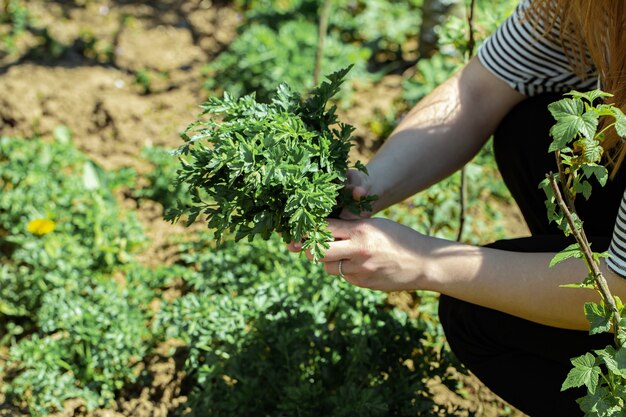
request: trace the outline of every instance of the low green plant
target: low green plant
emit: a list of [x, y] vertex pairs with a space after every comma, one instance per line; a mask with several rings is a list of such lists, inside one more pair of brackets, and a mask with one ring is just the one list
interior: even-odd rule
[[0, 281], [0, 344], [11, 346], [2, 375], [2, 390], [9, 401], [28, 408], [34, 417], [62, 410], [65, 399], [82, 398], [89, 409], [109, 403], [123, 384], [134, 380], [139, 372], [136, 365], [152, 347], [152, 336], [146, 324], [152, 313], [146, 306], [158, 296], [158, 286], [165, 284], [164, 272], [150, 272], [134, 264], [134, 255], [146, 239], [136, 218], [119, 208], [113, 189], [128, 182], [128, 173], [106, 172], [73, 147], [70, 130], [60, 127], [54, 131], [55, 141], [49, 142], [39, 139], [0, 138]]
[[[421, 0], [404, 1], [400, 0], [334, 0], [331, 5], [328, 29], [330, 35], [346, 44], [359, 45], [368, 50], [368, 68], [377, 74], [394, 70], [403, 65], [406, 53], [411, 51], [411, 41], [415, 39], [421, 23]], [[277, 2], [268, 0], [239, 1], [244, 16], [243, 25], [259, 24], [277, 30], [284, 24], [290, 21], [303, 20], [315, 25], [318, 21], [322, 2], [314, 0], [290, 0]]]
[[[615, 344], [572, 359], [573, 366], [562, 386], [563, 390], [585, 385], [588, 394], [578, 400], [581, 410], [588, 416], [599, 417], [622, 416], [626, 407], [626, 331], [623, 320], [624, 306], [618, 297], [613, 296], [599, 267], [601, 258], [607, 257], [609, 253], [593, 253], [585, 234], [582, 221], [578, 216], [574, 204], [574, 199], [580, 194], [587, 199], [592, 195], [592, 181], [604, 185], [609, 177], [606, 167], [600, 164], [603, 154], [602, 142], [608, 129], [614, 128], [619, 137], [626, 138], [626, 117], [619, 108], [603, 102], [612, 95], [596, 90], [585, 93], [573, 91], [565, 98], [549, 105], [549, 109], [556, 121], [550, 132], [553, 139], [548, 151], [556, 153], [559, 173], [550, 173], [541, 185], [547, 196], [546, 205], [549, 219], [557, 224], [566, 235], [573, 235], [576, 241], [554, 257], [550, 267], [570, 258], [583, 259], [589, 273], [582, 283], [571, 286], [595, 290], [600, 294], [601, 303], [587, 302], [584, 306], [585, 315], [590, 322], [590, 335], [613, 331]], [[601, 117], [609, 121], [600, 126]]]
[[4, 23], [9, 25], [8, 33], [3, 34], [2, 38], [5, 50], [10, 53], [15, 52], [17, 48], [16, 41], [18, 37], [26, 31], [31, 19], [30, 13], [27, 8], [24, 1], [20, 0], [5, 0], [2, 9], [0, 9], [0, 23]]
[[[69, 398], [83, 398], [88, 409], [109, 405], [116, 393], [125, 383], [134, 381], [139, 371], [136, 366], [151, 347], [150, 340], [151, 335], [146, 326], [149, 314], [142, 300], [134, 297], [134, 289], [130, 287], [124, 288], [108, 277], [92, 280], [88, 277], [82, 277], [75, 284], [49, 291], [44, 296], [37, 317], [39, 331], [28, 339], [19, 342], [11, 348], [7, 366], [16, 376], [8, 381], [4, 391], [8, 398], [27, 403], [32, 415], [46, 415], [51, 411], [63, 410], [62, 401]], [[59, 381], [65, 381], [69, 386], [59, 386]]]
[[341, 34], [342, 38], [364, 45], [371, 50], [370, 66], [384, 73], [401, 68], [412, 48], [411, 42], [416, 40], [422, 20], [422, 0], [411, 0], [407, 1], [397, 0], [357, 0], [343, 0], [333, 10], [330, 21], [330, 29]]
[[[302, 20], [288, 21], [277, 29], [256, 23], [251, 24], [214, 60], [206, 66], [207, 81], [204, 86], [212, 91], [228, 91], [231, 96], [239, 97], [254, 92], [258, 101], [267, 102], [280, 83], [286, 83], [296, 91], [307, 91], [313, 87], [313, 78], [316, 51], [318, 43], [318, 29], [316, 23]], [[365, 65], [369, 56], [369, 51], [361, 47], [344, 43], [332, 33], [326, 38], [321, 71], [327, 73], [352, 65], [351, 77], [361, 77], [366, 75]]]
[[386, 294], [362, 289], [328, 276], [319, 264], [313, 265], [305, 259], [293, 257], [275, 235], [268, 241], [255, 239], [246, 246], [229, 241], [217, 248], [212, 246], [213, 236], [207, 234], [183, 249], [183, 263], [197, 272], [186, 277], [188, 293], [162, 307], [154, 325], [167, 337], [184, 341], [186, 384], [190, 389], [188, 406], [192, 416], [210, 415], [231, 416], [262, 414], [268, 416], [296, 415], [305, 416], [329, 415], [340, 416], [436, 415], [438, 409], [426, 384], [429, 379], [442, 378], [450, 362], [440, 350], [442, 341], [435, 341], [427, 315], [412, 320], [406, 312], [390, 308], [385, 304]]
[[[179, 149], [182, 163], [179, 180], [189, 186], [192, 202], [190, 206], [181, 205], [167, 214], [166, 219], [174, 221], [184, 215], [188, 216], [188, 224], [193, 223], [200, 214], [206, 215], [209, 228], [216, 230], [216, 239], [221, 240], [225, 233], [234, 233], [235, 240], [259, 235], [268, 240], [273, 231], [281, 233], [285, 242], [304, 241], [303, 247], [310, 249], [315, 259], [320, 259], [332, 238], [327, 229], [326, 218], [343, 207], [356, 211], [368, 209], [373, 196], [354, 203], [348, 193], [340, 193], [349, 166], [348, 155], [351, 145], [352, 126], [338, 122], [334, 106], [328, 108], [327, 103], [339, 90], [348, 68], [332, 74], [304, 100], [286, 84], [280, 85], [270, 104], [257, 103], [253, 94], [236, 100], [226, 92], [223, 98], [212, 98], [203, 104], [204, 112], [200, 115], [211, 114], [212, 118], [206, 121], [200, 119], [189, 126], [182, 136], [186, 143]], [[364, 166], [358, 161], [355, 167], [364, 171]]]
[[16, 374], [11, 381], [3, 381], [3, 391], [6, 395], [8, 400], [21, 405], [26, 402], [26, 407], [32, 416], [42, 416], [50, 414], [51, 410], [63, 410], [65, 400], [76, 398], [83, 398], [88, 406], [94, 409], [98, 402], [96, 394], [85, 387], [81, 387], [77, 380], [68, 369], [72, 366], [63, 360], [66, 346], [51, 337], [42, 338], [35, 334], [31, 338], [24, 340], [10, 351], [10, 361], [13, 365], [2, 371], [7, 371], [9, 375]]
[[456, 58], [443, 54], [437, 54], [430, 58], [419, 60], [415, 67], [416, 72], [413, 76], [403, 80], [403, 88], [402, 99], [409, 105], [414, 105], [438, 86], [450, 77], [460, 66], [462, 61]]
[[469, 47], [479, 47], [489, 35], [493, 33], [505, 18], [512, 12], [519, 2], [515, 0], [502, 1], [495, 4], [491, 1], [477, 0], [474, 11], [475, 16], [472, 21], [473, 45], [468, 42], [468, 35], [469, 31], [467, 17], [454, 12], [447, 15], [444, 23], [437, 28], [438, 42], [437, 46], [438, 52], [429, 58], [420, 58], [415, 68], [415, 74], [403, 80], [403, 99], [412, 106], [446, 80], [464, 64]]
[[177, 181], [177, 171], [181, 165], [177, 159], [172, 157], [173, 149], [150, 146], [144, 148], [141, 154], [142, 158], [146, 160], [152, 165], [152, 169], [143, 175], [143, 176], [148, 183], [134, 189], [133, 196], [137, 198], [144, 198], [159, 202], [167, 210], [174, 208], [179, 200], [184, 205], [191, 204], [188, 187], [186, 184]]
[[113, 62], [114, 58], [114, 46], [111, 40], [99, 37], [89, 28], [82, 28], [79, 33], [77, 40], [74, 42], [79, 53], [86, 58], [102, 64], [109, 64]]
[[135, 72], [134, 83], [141, 87], [143, 94], [147, 95], [152, 93], [152, 76], [149, 70], [145, 68], [141, 68]]
[[79, 152], [68, 142], [47, 143], [37, 139], [27, 140], [4, 137], [0, 139], [0, 248], [0, 300], [6, 315], [27, 317], [36, 314], [42, 296], [48, 291], [64, 286], [67, 282], [94, 271], [110, 271], [131, 261], [134, 253], [146, 240], [140, 225], [134, 216], [121, 212], [110, 187], [114, 187], [119, 178], [104, 171]]

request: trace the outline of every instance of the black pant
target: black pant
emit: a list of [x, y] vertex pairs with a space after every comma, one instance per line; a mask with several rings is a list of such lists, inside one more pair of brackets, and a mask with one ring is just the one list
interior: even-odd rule
[[[583, 416], [575, 400], [586, 394], [583, 389], [559, 391], [571, 366], [570, 359], [595, 349], [600, 349], [613, 342], [610, 334], [589, 336], [588, 332], [567, 330], [542, 325], [443, 295], [440, 299], [439, 314], [449, 345], [460, 361], [493, 391], [514, 406], [531, 416]], [[494, 150], [497, 163], [505, 182], [519, 206], [533, 236], [525, 238], [498, 241], [487, 246], [499, 249], [520, 252], [557, 252], [571, 243], [555, 225], [548, 223], [544, 202], [546, 196], [537, 186], [549, 171], [556, 171], [555, 156], [547, 151], [550, 142], [549, 129], [554, 122], [546, 106], [561, 97], [557, 95], [545, 95], [526, 100], [516, 107], [501, 123], [494, 136]], [[590, 200], [586, 201], [581, 197], [577, 198], [576, 207], [595, 251], [603, 251], [608, 248], [617, 212], [626, 184], [626, 167], [615, 180], [611, 181], [603, 188], [595, 182]], [[573, 277], [572, 282], [580, 281], [585, 277]]]

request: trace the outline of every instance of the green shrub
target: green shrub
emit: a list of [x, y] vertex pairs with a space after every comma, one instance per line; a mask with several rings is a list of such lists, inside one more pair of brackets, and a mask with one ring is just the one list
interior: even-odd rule
[[431, 415], [437, 409], [426, 386], [426, 381], [444, 373], [447, 363], [432, 335], [424, 333], [431, 325], [385, 305], [386, 294], [358, 288], [325, 273], [321, 267], [289, 253], [277, 237], [267, 241], [257, 239], [246, 245], [227, 242], [218, 249], [211, 248], [212, 238], [208, 236], [196, 242], [183, 260], [197, 272], [186, 278], [189, 292], [165, 306], [158, 314], [156, 327], [165, 335], [185, 341], [187, 382], [191, 387], [189, 406], [193, 415], [215, 415], [224, 416], [255, 415], [346, 416]]
[[[148, 311], [133, 298], [133, 289], [122, 287], [107, 277], [103, 277], [96, 283], [85, 277], [70, 288], [58, 288], [48, 292], [44, 295], [37, 317], [39, 332], [28, 339], [22, 340], [11, 348], [8, 366], [17, 376], [3, 388], [8, 397], [19, 402], [26, 402], [33, 414], [38, 415], [62, 409], [62, 400], [78, 397], [84, 399], [88, 409], [94, 409], [97, 405], [106, 406], [115, 398], [115, 392], [128, 382], [132, 382], [138, 375], [135, 366], [151, 348], [150, 334], [146, 325]], [[59, 381], [63, 381], [68, 385], [59, 385]]]
[[[0, 321], [3, 337], [0, 343], [12, 342], [2, 388], [9, 400], [19, 405], [27, 405], [33, 415], [45, 415], [52, 411], [62, 409], [63, 401], [70, 398], [82, 398], [90, 409], [108, 403], [123, 384], [136, 378], [136, 364], [152, 346], [152, 337], [145, 325], [151, 314], [146, 306], [155, 297], [156, 287], [165, 282], [162, 271], [149, 281], [147, 268], [133, 267], [133, 255], [146, 239], [136, 217], [119, 209], [113, 188], [128, 181], [128, 173], [105, 172], [69, 144], [70, 134], [58, 131], [56, 142], [48, 143], [38, 139], [27, 140], [4, 137], [0, 139]], [[118, 282], [114, 276], [125, 279]]]
[[89, 276], [96, 271], [110, 271], [131, 261], [134, 253], [145, 240], [141, 226], [133, 215], [121, 211], [111, 190], [118, 178], [105, 172], [79, 152], [70, 143], [46, 143], [40, 140], [27, 140], [4, 137], [0, 139], [0, 246], [3, 250], [0, 254], [0, 298], [5, 314], [17, 316], [28, 316], [36, 314], [42, 295], [84, 275]]
[[0, 23], [8, 24], [8, 30], [4, 33], [0, 33], [3, 45], [2, 46], [5, 51], [9, 53], [15, 52], [17, 48], [16, 44], [16, 40], [27, 30], [28, 26], [31, 22], [32, 17], [23, 0], [6, 0], [2, 3], [4, 4], [0, 10]]
[[[213, 91], [228, 91], [231, 95], [238, 97], [254, 92], [258, 100], [262, 102], [268, 101], [270, 93], [281, 83], [289, 84], [295, 91], [305, 91], [313, 88], [313, 75], [315, 63], [315, 57], [318, 40], [316, 24], [302, 20], [287, 22], [276, 30], [264, 25], [254, 23], [247, 27], [231, 44], [227, 50], [222, 53], [206, 67], [207, 80], [204, 86]], [[328, 73], [353, 65], [350, 77], [356, 78], [366, 74], [365, 65], [370, 53], [367, 49], [343, 43], [332, 34], [326, 40], [321, 72]]]
[[142, 151], [142, 157], [151, 163], [153, 168], [144, 176], [148, 183], [140, 188], [134, 190], [133, 195], [138, 198], [146, 198], [158, 202], [167, 210], [175, 207], [178, 200], [185, 204], [190, 204], [189, 187], [185, 184], [177, 181], [177, 171], [180, 167], [178, 160], [172, 157], [173, 150], [159, 147], [145, 147]]
[[[360, 45], [369, 51], [368, 66], [378, 72], [382, 64], [393, 64], [386, 70], [390, 70], [402, 60], [409, 40], [417, 38], [421, 22], [421, 0], [404, 1], [400, 0], [340, 0], [331, 2], [328, 26], [328, 33], [345, 43]], [[276, 30], [287, 22], [301, 20], [314, 24], [318, 23], [321, 2], [313, 0], [291, 0], [283, 1], [263, 0], [241, 1], [245, 14], [243, 25], [260, 24]]]

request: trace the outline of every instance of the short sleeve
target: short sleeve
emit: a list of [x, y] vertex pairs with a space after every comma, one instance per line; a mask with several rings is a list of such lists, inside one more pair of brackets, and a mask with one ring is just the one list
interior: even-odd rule
[[620, 204], [614, 228], [612, 239], [609, 248], [609, 257], [606, 262], [610, 269], [622, 277], [626, 278], [626, 191]]
[[[538, 26], [524, 18], [524, 12], [530, 4], [530, 0], [521, 0], [516, 9], [501, 25], [480, 47], [477, 54], [480, 61], [489, 71], [519, 92], [527, 96], [532, 96], [543, 93], [554, 93], [567, 92], [573, 89], [582, 90], [587, 90], [595, 88], [597, 84], [597, 72], [591, 67], [583, 80], [573, 72], [562, 46], [541, 35], [540, 23]], [[551, 30], [558, 31], [558, 25]]]

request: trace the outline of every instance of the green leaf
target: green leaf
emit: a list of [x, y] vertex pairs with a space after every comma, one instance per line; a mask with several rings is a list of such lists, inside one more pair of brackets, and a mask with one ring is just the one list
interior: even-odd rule
[[578, 145], [583, 148], [583, 163], [595, 163], [600, 161], [602, 157], [604, 150], [600, 145], [597, 140], [585, 138], [577, 142]]
[[617, 132], [617, 134], [623, 138], [626, 138], [626, 116], [621, 110], [621, 109], [614, 107], [614, 116], [616, 120], [615, 128]]
[[[594, 261], [597, 263], [601, 262], [600, 261], [600, 259], [605, 258], [603, 259], [609, 258], [610, 255], [608, 251], [604, 251], [606, 252], [594, 252], [592, 253]], [[619, 297], [615, 297], [616, 299]]]
[[577, 193], [582, 193], [584, 197], [584, 198], [588, 200], [591, 195], [592, 189], [591, 185], [588, 181], [584, 180], [586, 181], [578, 182], [578, 181], [574, 183], [574, 191]]
[[366, 174], [368, 174], [368, 172], [366, 166], [360, 161], [356, 161], [355, 166], [354, 165], [355, 169], [356, 169]]
[[599, 121], [599, 117], [597, 113], [593, 111], [587, 111], [581, 116], [579, 123], [579, 132], [588, 139], [593, 140], [595, 136], [597, 129]]
[[605, 332], [609, 332], [611, 328], [611, 312], [602, 305], [594, 303], [589, 302], [584, 304], [585, 315], [590, 324], [589, 334], [591, 335]]
[[276, 92], [276, 96], [272, 100], [272, 102], [286, 112], [292, 112], [296, 111], [300, 103], [300, 98], [299, 94], [293, 91], [290, 86], [285, 83], [281, 83], [277, 88]]
[[22, 311], [16, 306], [10, 303], [7, 303], [2, 300], [0, 300], [0, 315], [13, 316], [28, 314], [26, 311]]
[[587, 354], [571, 359], [571, 363], [575, 366], [570, 371], [562, 385], [561, 391], [571, 388], [579, 387], [585, 385], [590, 393], [594, 393], [598, 385], [598, 381], [601, 374], [601, 368], [595, 364], [595, 357], [590, 353], [585, 353]]
[[609, 93], [603, 91], [599, 89], [589, 91], [585, 92], [581, 92], [573, 90], [565, 94], [575, 98], [582, 99], [586, 99], [590, 103], [592, 103], [599, 98], [613, 97], [613, 95]]
[[[625, 385], [620, 384], [615, 387], [615, 393], [618, 398], [622, 400], [622, 402], [626, 402], [626, 385]], [[626, 410], [623, 411], [626, 412]]]
[[576, 258], [581, 259], [583, 256], [582, 251], [578, 243], [570, 245], [561, 251], [556, 254], [549, 263], [549, 267], [553, 267], [559, 263], [571, 258]]
[[83, 184], [86, 190], [91, 191], [100, 188], [101, 183], [96, 166], [90, 161], [84, 162], [83, 173]]
[[605, 363], [607, 367], [612, 373], [621, 377], [622, 378], [626, 378], [626, 348], [623, 347], [616, 351], [613, 346], [608, 346], [604, 349], [595, 351], [598, 357]]
[[606, 167], [593, 163], [591, 164], [583, 164], [581, 168], [582, 168], [584, 175], [588, 178], [594, 175], [602, 187], [606, 184], [608, 177], [608, 171]]
[[66, 126], [64, 125], [59, 125], [54, 128], [53, 133], [54, 140], [62, 144], [67, 144], [71, 143], [72, 139], [72, 133], [70, 129]]
[[582, 288], [587, 289], [595, 289], [595, 286], [592, 284], [590, 284], [583, 282], [579, 283], [567, 284], [562, 284], [558, 286], [561, 288], [574, 288], [578, 289]]
[[574, 139], [584, 125], [582, 117], [584, 106], [581, 100], [565, 98], [548, 105], [549, 110], [557, 123], [551, 128], [550, 133], [554, 139], [549, 148], [549, 153], [563, 148], [573, 139]]
[[618, 416], [611, 411], [615, 406], [617, 401], [606, 387], [599, 387], [595, 392], [591, 392], [577, 401], [580, 406], [581, 410], [585, 412], [585, 416], [608, 417]]

